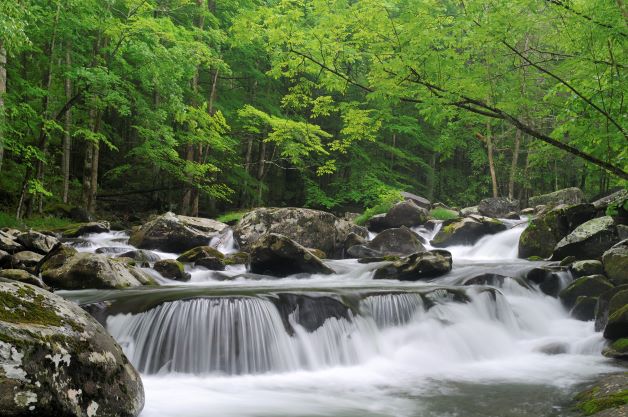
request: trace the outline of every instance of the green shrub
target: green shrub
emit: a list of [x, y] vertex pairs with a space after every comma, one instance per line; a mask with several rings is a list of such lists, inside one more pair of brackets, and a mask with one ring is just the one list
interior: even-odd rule
[[453, 219], [459, 217], [457, 212], [445, 208], [439, 207], [438, 208], [432, 209], [430, 212], [430, 217], [437, 220], [448, 220]]
[[242, 217], [248, 213], [248, 211], [233, 211], [235, 212], [230, 212], [223, 214], [216, 219], [216, 220], [221, 222], [224, 223], [230, 224], [238, 222]]
[[37, 230], [44, 230], [55, 229], [65, 227], [74, 223], [72, 220], [50, 216], [35, 216], [30, 218], [19, 220], [16, 219], [12, 213], [0, 212], [0, 228], [6, 227], [20, 229], [24, 229], [29, 228]]
[[388, 190], [388, 191], [380, 195], [378, 203], [372, 207], [367, 209], [359, 216], [355, 219], [355, 223], [359, 225], [363, 225], [368, 220], [375, 215], [380, 214], [386, 213], [391, 209], [394, 204], [403, 200], [403, 198], [398, 190]]

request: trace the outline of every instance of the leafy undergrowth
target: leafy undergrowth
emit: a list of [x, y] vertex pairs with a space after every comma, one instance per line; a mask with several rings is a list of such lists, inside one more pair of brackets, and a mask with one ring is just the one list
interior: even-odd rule
[[403, 200], [403, 198], [398, 191], [391, 191], [383, 194], [380, 199], [379, 203], [370, 208], [366, 209], [362, 214], [355, 219], [355, 224], [362, 225], [372, 217], [376, 215], [387, 213], [391, 209], [394, 204]]
[[233, 224], [239, 221], [242, 217], [248, 213], [248, 211], [232, 211], [234, 212], [229, 212], [222, 215], [216, 218], [216, 220], [220, 222], [229, 224]]
[[430, 211], [430, 217], [437, 220], [448, 220], [453, 219], [458, 217], [458, 213], [455, 211], [440, 207], [439, 207]]
[[54, 229], [66, 227], [75, 223], [72, 220], [50, 216], [36, 216], [29, 218], [19, 220], [12, 214], [5, 212], [0, 212], [0, 228], [6, 227], [20, 229], [26, 229], [28, 228], [38, 230]]

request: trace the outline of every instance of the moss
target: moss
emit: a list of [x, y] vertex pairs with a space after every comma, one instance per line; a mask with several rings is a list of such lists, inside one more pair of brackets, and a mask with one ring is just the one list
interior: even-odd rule
[[610, 348], [616, 351], [621, 352], [628, 352], [628, 338], [623, 338], [617, 340], [610, 345]]
[[60, 326], [63, 324], [62, 320], [51, 307], [44, 304], [45, 298], [40, 294], [33, 294], [32, 301], [21, 298], [27, 295], [27, 289], [21, 286], [18, 292], [18, 296], [6, 291], [0, 293], [0, 321], [15, 323], [26, 323], [39, 325]]
[[233, 212], [229, 212], [222, 215], [216, 218], [217, 221], [224, 223], [230, 224], [234, 224], [238, 222], [244, 216], [250, 212], [248, 211], [237, 211]]
[[628, 403], [628, 390], [625, 390], [605, 396], [599, 397], [595, 395], [600, 391], [597, 387], [578, 395], [576, 398], [580, 402], [576, 405], [585, 415], [589, 416], [607, 409], [618, 407]]
[[219, 259], [223, 260], [225, 256], [221, 252], [214, 248], [207, 246], [200, 246], [191, 249], [181, 254], [177, 259], [177, 261], [182, 262], [193, 262], [199, 259], [209, 257], [215, 257]]
[[619, 320], [624, 314], [628, 314], [628, 304], [612, 313], [609, 317], [609, 322]]
[[527, 260], [532, 261], [542, 261], [545, 259], [539, 256], [534, 255], [529, 257], [528, 256]]
[[447, 220], [454, 219], [458, 217], [458, 213], [452, 210], [447, 209], [440, 207], [439, 207], [430, 211], [430, 215], [433, 219], [442, 220]]

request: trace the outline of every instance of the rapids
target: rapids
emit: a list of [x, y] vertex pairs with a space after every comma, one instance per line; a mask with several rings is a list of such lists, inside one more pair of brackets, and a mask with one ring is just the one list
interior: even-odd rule
[[[455, 263], [451, 273], [431, 281], [405, 282], [371, 279], [377, 264], [363, 265], [353, 260], [327, 261], [338, 273], [331, 276], [294, 276], [282, 279], [249, 274], [240, 266], [218, 273], [201, 268], [189, 269], [193, 280], [184, 284], [161, 278], [162, 287], [108, 291], [89, 290], [60, 292], [63, 296], [81, 303], [107, 302], [107, 312], [100, 318], [143, 376], [147, 404], [140, 417], [263, 416], [323, 416], [346, 417], [371, 416], [419, 417], [509, 417], [572, 416], [568, 404], [579, 387], [599, 375], [616, 370], [612, 362], [600, 355], [604, 340], [591, 323], [571, 319], [559, 301], [522, 284], [518, 278], [540, 263], [517, 259], [517, 242], [526, 225], [512, 222], [508, 231], [485, 237], [472, 246], [449, 246]], [[121, 232], [90, 236], [79, 250], [92, 251], [104, 246], [132, 249]], [[487, 272], [509, 276], [499, 287], [461, 285], [466, 279]], [[232, 235], [227, 234], [211, 243], [226, 254], [237, 250]], [[429, 241], [438, 230], [438, 226], [434, 230], [414, 229]], [[175, 254], [158, 253], [163, 257], [174, 258]], [[572, 278], [566, 273], [564, 285]]]

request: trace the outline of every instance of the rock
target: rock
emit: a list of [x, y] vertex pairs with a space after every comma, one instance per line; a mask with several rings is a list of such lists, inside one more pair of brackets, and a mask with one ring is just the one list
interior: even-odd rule
[[361, 259], [370, 258], [382, 258], [384, 255], [378, 251], [370, 248], [366, 245], [357, 245], [350, 247], [347, 253], [348, 257]]
[[625, 304], [624, 306], [618, 309], [608, 316], [608, 323], [607, 323], [603, 334], [605, 338], [612, 340], [628, 337], [628, 304]]
[[415, 253], [376, 270], [373, 279], [396, 279], [402, 281], [416, 281], [421, 279], [432, 278], [448, 273], [452, 268], [452, 260], [451, 253], [444, 250], [435, 250], [427, 252]]
[[560, 275], [565, 272], [565, 268], [548, 266], [543, 266], [541, 267], [534, 268], [527, 273], [526, 278], [529, 281], [539, 285], [539, 289], [545, 294], [556, 298], [563, 287], [565, 279]]
[[250, 264], [250, 257], [249, 253], [243, 252], [236, 252], [238, 253], [234, 253], [226, 255], [224, 261], [225, 265], [242, 265], [242, 264], [246, 265]]
[[11, 256], [8, 252], [1, 250], [0, 251], [0, 269], [4, 264], [5, 262], [9, 261]]
[[624, 360], [628, 360], [628, 338], [622, 338], [615, 341], [608, 346], [604, 348], [602, 354], [607, 357], [615, 359]]
[[604, 274], [602, 262], [595, 260], [585, 260], [573, 262], [570, 266], [570, 270], [575, 278], [579, 278], [585, 276], [593, 275]]
[[593, 218], [595, 214], [593, 206], [589, 204], [581, 204], [569, 206], [559, 206], [531, 220], [528, 226], [521, 235], [519, 243], [519, 258], [528, 258], [531, 256], [538, 256], [544, 258], [550, 257], [557, 243], [580, 225]]
[[346, 257], [350, 248], [354, 246], [361, 245], [363, 245], [367, 243], [367, 239], [359, 235], [354, 233], [349, 233], [351, 234], [348, 234], [343, 244], [343, 248], [345, 253], [344, 252], [343, 257]]
[[82, 236], [88, 234], [101, 233], [105, 233], [110, 231], [110, 226], [109, 222], [103, 221], [97, 221], [99, 222], [94, 222], [82, 224], [73, 227], [67, 228], [62, 231], [62, 236], [65, 238], [74, 238]]
[[122, 288], [154, 284], [152, 277], [143, 271], [133, 266], [128, 265], [122, 260], [112, 259], [100, 254], [82, 253], [77, 253], [61, 262], [56, 256], [44, 262], [41, 268], [43, 281], [48, 285], [57, 289], [85, 289], [90, 288], [103, 289]]
[[216, 249], [208, 246], [198, 246], [187, 251], [180, 255], [177, 259], [177, 261], [185, 263], [188, 262], [195, 262], [198, 260], [206, 258], [213, 258], [224, 259], [224, 255]]
[[12, 255], [9, 262], [13, 268], [24, 269], [35, 268], [42, 259], [43, 255], [34, 252], [28, 251], [22, 251]]
[[127, 252], [129, 252], [130, 247], [113, 246], [115, 247], [101, 247], [96, 249], [94, 253], [101, 254], [121, 254]]
[[224, 260], [214, 257], [207, 257], [196, 260], [194, 265], [197, 267], [203, 267], [210, 270], [219, 271], [224, 271], [226, 267]]
[[559, 297], [563, 303], [565, 305], [569, 308], [573, 308], [579, 296], [597, 297], [601, 296], [606, 291], [614, 287], [610, 282], [609, 283], [603, 275], [593, 275], [591, 276], [581, 277], [574, 281], [566, 288], [560, 292]]
[[431, 202], [427, 199], [423, 197], [411, 193], [405, 192], [400, 192], [401, 196], [407, 201], [411, 201], [419, 207], [420, 207], [426, 210], [430, 210], [431, 208]]
[[627, 400], [628, 386], [628, 371], [615, 374], [608, 374], [603, 376], [591, 387], [587, 390], [578, 394], [575, 398], [576, 406], [584, 415], [596, 417], [625, 417], [628, 410]]
[[234, 237], [242, 250], [250, 252], [251, 247], [264, 235], [271, 233], [283, 235], [305, 247], [319, 249], [325, 252], [329, 258], [338, 258], [342, 256], [344, 241], [351, 232], [363, 237], [368, 237], [368, 231], [364, 228], [356, 225], [347, 220], [338, 218], [332, 214], [323, 211], [300, 208], [260, 208], [250, 212], [243, 217], [234, 229]]
[[130, 244], [141, 249], [155, 249], [170, 252], [180, 253], [199, 246], [208, 245], [211, 239], [227, 229], [228, 225], [214, 220], [208, 219], [176, 215], [173, 213], [169, 212], [154, 218], [133, 231], [129, 240]]
[[485, 216], [495, 218], [501, 218], [505, 217], [509, 213], [514, 212], [518, 212], [519, 208], [519, 200], [511, 200], [507, 198], [503, 197], [498, 197], [496, 198], [487, 198], [482, 200], [478, 206], [478, 210], [479, 214]]
[[0, 341], [0, 388], [0, 414], [7, 416], [74, 416], [133, 417], [139, 414], [144, 404], [144, 389], [139, 374], [128, 361], [120, 347], [103, 327], [77, 305], [53, 294], [30, 285], [0, 280]]
[[118, 259], [123, 257], [132, 259], [141, 263], [153, 263], [161, 260], [161, 257], [155, 253], [147, 250], [139, 249], [130, 251], [117, 255]]
[[596, 259], [602, 256], [604, 252], [610, 248], [619, 241], [615, 224], [613, 219], [608, 216], [597, 218], [588, 221], [575, 228], [571, 233], [558, 242], [554, 250], [552, 257], [554, 259], [561, 259], [567, 256], [574, 256], [579, 259]]
[[628, 284], [628, 239], [618, 243], [605, 252], [602, 256], [603, 267], [606, 274], [610, 281], [617, 285]]
[[624, 200], [628, 199], [628, 189], [623, 189], [615, 192], [611, 194], [601, 198], [597, 200], [592, 203], [598, 212], [604, 213], [610, 204], [611, 205], [616, 204]]
[[26, 271], [19, 269], [5, 269], [0, 271], [0, 278], [4, 278], [10, 280], [16, 281], [36, 286], [45, 289], [49, 288], [43, 282], [40, 278]]
[[55, 238], [44, 234], [33, 231], [23, 233], [19, 234], [16, 239], [22, 246], [28, 250], [36, 252], [41, 254], [45, 254], [49, 252], [59, 241]]
[[485, 273], [464, 280], [461, 285], [468, 286], [474, 285], [489, 286], [502, 287], [506, 279], [511, 279], [515, 281], [524, 287], [529, 288], [531, 287], [528, 284], [519, 278], [503, 276], [498, 274], [490, 273]]
[[573, 256], [568, 256], [561, 260], [559, 263], [560, 266], [569, 266], [578, 260]]
[[606, 291], [598, 298], [598, 302], [596, 309], [595, 331], [602, 331], [607, 324], [609, 315], [613, 313], [624, 305], [628, 304], [628, 284], [625, 284]]
[[526, 216], [531, 216], [535, 214], [536, 212], [537, 211], [533, 208], [529, 207], [530, 208], [526, 208], [520, 211], [520, 214]]
[[59, 244], [54, 247], [40, 262], [40, 270], [53, 269], [58, 268], [62, 266], [72, 257], [78, 253], [78, 251], [72, 247], [63, 244]]
[[324, 324], [330, 318], [351, 320], [352, 314], [348, 307], [344, 305], [341, 301], [331, 297], [323, 296], [314, 296], [286, 293], [281, 293], [270, 299], [276, 306], [285, 328], [289, 335], [294, 335], [295, 331], [292, 323], [296, 323], [303, 327], [307, 332], [314, 332]]
[[479, 206], [470, 206], [472, 207], [467, 207], [460, 210], [460, 216], [463, 217], [468, 217], [472, 215], [480, 215], [479, 210]]
[[444, 247], [454, 245], [473, 245], [485, 235], [494, 234], [508, 229], [503, 223], [498, 220], [480, 216], [472, 216], [468, 218], [447, 220], [443, 223], [443, 226], [431, 242], [432, 246], [437, 247]]
[[425, 247], [421, 243], [417, 234], [405, 227], [388, 229], [378, 235], [371, 241], [367, 243], [367, 247], [375, 251], [381, 255], [379, 256], [402, 256], [425, 251]]
[[396, 228], [404, 226], [408, 227], [412, 227], [420, 225], [426, 222], [428, 217], [428, 212], [411, 201], [402, 201], [395, 204], [385, 215], [382, 222], [383, 229]]
[[575, 304], [570, 313], [573, 318], [584, 321], [589, 321], [595, 319], [595, 310], [598, 299], [597, 297], [580, 296], [577, 299]]
[[383, 214], [379, 214], [375, 215], [368, 219], [365, 223], [366, 228], [370, 231], [378, 233], [386, 229], [387, 228], [387, 224], [385, 219], [386, 215], [384, 212]]
[[22, 245], [15, 240], [14, 236], [4, 231], [0, 231], [0, 250], [7, 252], [10, 254], [21, 251], [25, 249]]
[[331, 274], [335, 272], [332, 269], [326, 266], [322, 261], [301, 245], [287, 237], [276, 233], [270, 233], [261, 237], [252, 248], [251, 253], [251, 258], [250, 271], [254, 273], [282, 277], [299, 273], [322, 274]]
[[531, 206], [544, 205], [554, 207], [563, 204], [572, 205], [586, 202], [583, 192], [579, 188], [573, 187], [560, 190], [547, 194], [531, 197], [529, 199], [529, 203]]
[[511, 220], [519, 220], [521, 219], [520, 215], [516, 212], [513, 211], [506, 214], [504, 218]]
[[154, 265], [153, 269], [158, 272], [164, 277], [179, 281], [188, 281], [191, 279], [191, 275], [188, 273], [186, 273], [184, 267], [182, 263], [175, 260], [170, 259], [158, 260]]

